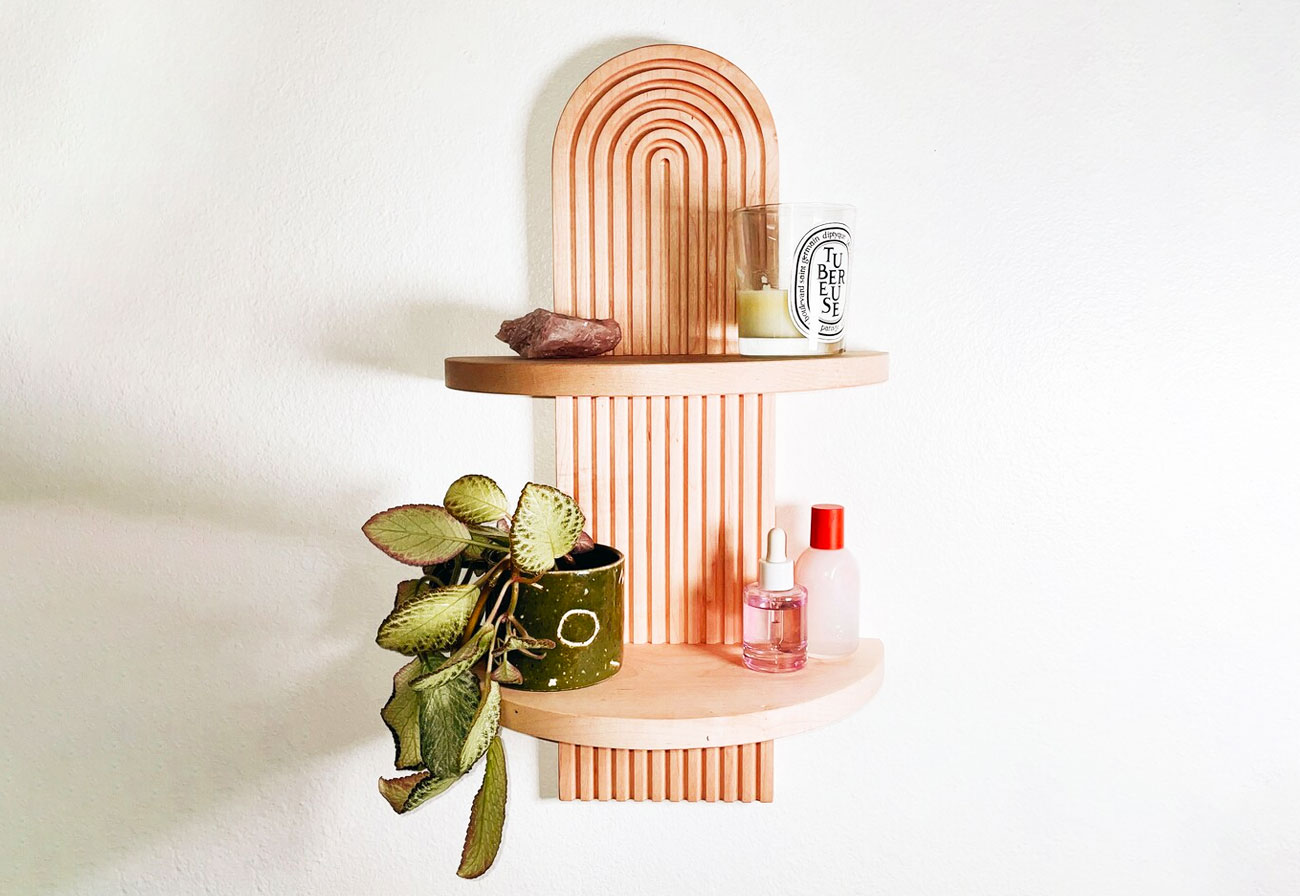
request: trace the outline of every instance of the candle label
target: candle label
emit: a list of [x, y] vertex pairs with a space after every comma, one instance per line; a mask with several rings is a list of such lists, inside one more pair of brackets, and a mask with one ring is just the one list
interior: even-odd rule
[[841, 223], [827, 223], [810, 230], [799, 242], [795, 255], [793, 286], [789, 298], [790, 315], [795, 325], [806, 338], [815, 335], [819, 342], [834, 343], [843, 339], [845, 301], [847, 296], [849, 251], [852, 237], [848, 227]]

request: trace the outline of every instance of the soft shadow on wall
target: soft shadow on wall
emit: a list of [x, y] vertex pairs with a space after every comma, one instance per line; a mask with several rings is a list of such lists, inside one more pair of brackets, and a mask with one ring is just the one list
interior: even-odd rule
[[[345, 552], [356, 534], [341, 523], [372, 499], [358, 489], [322, 490], [305, 515], [302, 494], [251, 486], [240, 490], [217, 458], [193, 458], [190, 477], [149, 468], [150, 434], [133, 431], [130, 420], [67, 419], [56, 407], [0, 431], [0, 510], [10, 556], [33, 558], [15, 565], [0, 662], [7, 703], [0, 737], [6, 810], [0, 820], [0, 882], [13, 875], [25, 892], [56, 889], [128, 859], [135, 851], [298, 766], [376, 737], [374, 708], [385, 686], [369, 639], [374, 612], [357, 594], [376, 593], [375, 574], [359, 566], [322, 574], [312, 558]], [[41, 462], [29, 450], [59, 433], [95, 446], [82, 467]], [[297, 640], [320, 646], [314, 655], [293, 649]], [[164, 404], [156, 415], [178, 413]]]
[[[359, 543], [359, 508], [373, 509], [383, 485], [325, 465], [305, 471], [292, 436], [266, 444], [259, 410], [193, 402], [177, 380], [118, 384], [102, 380], [74, 394], [23, 394], [0, 430], [0, 511], [11, 556], [45, 558], [15, 566], [0, 659], [8, 702], [0, 733], [5, 811], [0, 821], [0, 881], [19, 881], [26, 892], [61, 889], [118, 864], [234, 800], [275, 799], [265, 785], [319, 759], [386, 737], [377, 715], [388, 690], [393, 658], [374, 647], [375, 596], [392, 588], [392, 570]], [[319, 368], [343, 365], [441, 381], [447, 355], [501, 353], [505, 348], [494, 339], [501, 312], [423, 293], [376, 291], [353, 320], [323, 336], [308, 335], [301, 355], [232, 329], [216, 337], [227, 353], [186, 362], [214, 379], [230, 374], [227, 363], [267, 371], [288, 402], [297, 388], [317, 388]], [[530, 282], [546, 286], [518, 299], [519, 311], [550, 303], [549, 135], [572, 88], [604, 57], [644, 42], [630, 39], [602, 44], [561, 64], [536, 98], [527, 136]], [[549, 401], [533, 433], [540, 465], [553, 462]], [[304, 293], [296, 299], [305, 308], [332, 298]], [[339, 564], [338, 557], [363, 555], [371, 562]], [[374, 788], [371, 778], [346, 785]], [[151, 359], [176, 364], [173, 353]]]
[[326, 358], [334, 362], [363, 366], [400, 374], [443, 381], [444, 377], [443, 361], [449, 356], [499, 354], [505, 346], [494, 338], [502, 318], [499, 310], [458, 301], [416, 296], [385, 297], [376, 295], [366, 307], [365, 312], [334, 334], [322, 350]]
[[[443, 362], [449, 356], [505, 353], [505, 346], [494, 337], [503, 315], [499, 310], [448, 299], [414, 295], [377, 299], [364, 315], [334, 335], [323, 351], [330, 360], [443, 381]], [[642, 46], [667, 42], [663, 37], [617, 37], [593, 44], [569, 57], [555, 68], [534, 97], [528, 121], [523, 152], [527, 295], [520, 297], [509, 314], [520, 315], [535, 307], [551, 307], [553, 296], [552, 186], [551, 149], [558, 118], [572, 93], [588, 74], [612, 57]], [[535, 480], [554, 483], [554, 426], [553, 403], [549, 398], [531, 402]]]
[[[566, 103], [579, 84], [593, 71], [610, 58], [642, 46], [667, 42], [664, 38], [644, 37], [621, 37], [598, 42], [574, 54], [555, 68], [533, 100], [524, 147], [524, 169], [529, 307], [552, 307], [553, 296], [552, 180], [552, 145], [557, 124]], [[555, 483], [555, 445], [554, 400], [536, 398], [532, 403], [532, 425], [535, 481]], [[536, 740], [539, 767], [539, 797], [558, 798], [558, 747], [549, 741]]]
[[[443, 362], [448, 356], [505, 353], [505, 346], [494, 338], [503, 315], [499, 310], [446, 299], [433, 299], [416, 295], [381, 299], [367, 308], [366, 315], [336, 334], [323, 350], [331, 361], [366, 366], [397, 373], [444, 380]], [[528, 295], [521, 297], [513, 314], [522, 314], [533, 307], [552, 306], [553, 273], [551, 148], [558, 119], [571, 94], [587, 75], [610, 58], [637, 47], [665, 42], [661, 37], [616, 37], [588, 46], [556, 66], [533, 98], [523, 153]], [[549, 483], [555, 482], [554, 443], [554, 402], [550, 398], [531, 401], [533, 461], [533, 479]], [[556, 745], [537, 740], [540, 797], [553, 799], [558, 793]], [[484, 401], [519, 401], [523, 399], [484, 397]]]
[[[267, 444], [261, 408], [203, 405], [184, 393], [185, 381], [121, 382], [68, 379], [84, 387], [74, 396], [22, 395], [0, 431], [0, 520], [8, 529], [6, 552], [35, 559], [15, 567], [0, 658], [9, 703], [0, 730], [5, 811], [0, 819], [0, 881], [20, 880], [24, 891], [60, 890], [116, 865], [233, 801], [281, 799], [266, 786], [300, 767], [386, 736], [378, 719], [394, 661], [371, 643], [377, 620], [372, 596], [392, 588], [392, 568], [358, 542], [359, 508], [373, 509], [383, 485], [300, 449], [313, 436], [309, 430]], [[213, 380], [268, 372], [269, 407], [293, 401], [296, 390], [318, 388], [320, 366], [348, 365], [440, 381], [446, 355], [504, 351], [494, 337], [501, 312], [423, 293], [377, 292], [360, 317], [328, 335], [273, 341], [231, 323], [213, 338], [226, 353], [186, 359], [188, 371]], [[524, 148], [529, 295], [519, 297], [518, 311], [551, 303], [550, 142], [561, 109], [580, 80], [608, 57], [655, 40], [627, 36], [595, 44], [559, 64], [533, 100]], [[547, 401], [533, 427], [539, 478], [552, 479], [553, 421]], [[147, 361], [178, 365], [175, 348], [163, 348]], [[181, 279], [185, 265], [178, 261], [153, 277]], [[293, 300], [304, 309], [331, 297], [304, 293]], [[554, 747], [541, 746], [544, 769], [555, 774]], [[111, 284], [129, 292], [142, 269]], [[370, 561], [338, 563], [338, 556], [364, 556]], [[373, 778], [345, 785], [373, 789]]]
[[[265, 785], [311, 762], [384, 737], [378, 718], [392, 670], [392, 658], [373, 647], [374, 596], [392, 587], [392, 570], [357, 542], [358, 508], [373, 508], [382, 485], [327, 466], [304, 473], [301, 456], [274, 456], [298, 448], [291, 437], [268, 446], [257, 439], [261, 421], [251, 409], [190, 404], [175, 381], [132, 385], [136, 416], [122, 415], [120, 397], [31, 400], [0, 429], [0, 516], [11, 526], [7, 550], [52, 560], [20, 567], [38, 579], [12, 581], [13, 594], [57, 594], [57, 599], [14, 600], [7, 609], [2, 668], [10, 700], [3, 729], [5, 812], [0, 822], [0, 881], [13, 875], [28, 888], [58, 890], [111, 867], [234, 800], [278, 799]], [[306, 370], [301, 356], [257, 358], [287, 395], [317, 383], [315, 365], [350, 365], [440, 380], [445, 355], [501, 352], [494, 336], [501, 313], [446, 299], [378, 294], [355, 325], [306, 346]], [[518, 308], [550, 304], [550, 142], [560, 111], [576, 84], [607, 57], [654, 40], [624, 37], [595, 45], [560, 64], [534, 100], [525, 143], [529, 294]], [[230, 354], [192, 362], [213, 378], [230, 372], [222, 365], [245, 363], [268, 345], [230, 331]], [[553, 425], [548, 401], [533, 417], [539, 478], [552, 479]], [[554, 796], [555, 748], [540, 744], [543, 795]], [[205, 431], [221, 435], [220, 451], [195, 442]], [[338, 565], [338, 556], [364, 556], [371, 561]], [[303, 305], [330, 297], [302, 295]]]

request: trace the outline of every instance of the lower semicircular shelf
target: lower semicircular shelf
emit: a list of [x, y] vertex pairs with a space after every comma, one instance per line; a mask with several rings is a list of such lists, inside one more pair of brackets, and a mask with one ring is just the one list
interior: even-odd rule
[[804, 669], [791, 673], [774, 674], [753, 672], [741, 663], [739, 645], [706, 644], [684, 645], [625, 645], [622, 670], [611, 678], [590, 687], [571, 691], [542, 693], [503, 688], [501, 721], [505, 727], [544, 739], [600, 747], [643, 749], [668, 749], [725, 746], [763, 741], [803, 732], [837, 721], [861, 707], [879, 690], [883, 677], [883, 642], [864, 638], [852, 656], [839, 660], [810, 659]]

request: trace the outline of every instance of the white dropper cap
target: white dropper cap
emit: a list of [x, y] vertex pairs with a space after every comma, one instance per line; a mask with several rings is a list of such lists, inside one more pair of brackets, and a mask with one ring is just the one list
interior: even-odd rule
[[759, 575], [758, 584], [763, 590], [776, 592], [791, 590], [794, 585], [794, 563], [786, 556], [786, 532], [777, 526], [768, 531], [766, 556], [759, 561]]

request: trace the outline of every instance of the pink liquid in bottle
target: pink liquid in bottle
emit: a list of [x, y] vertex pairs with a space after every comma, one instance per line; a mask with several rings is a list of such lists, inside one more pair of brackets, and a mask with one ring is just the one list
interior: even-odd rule
[[793, 564], [785, 555], [785, 532], [774, 527], [768, 534], [767, 556], [760, 561], [759, 581], [746, 586], [743, 593], [743, 637], [742, 658], [745, 665], [753, 671], [780, 673], [798, 670], [806, 664], [806, 614], [807, 590], [793, 582]]

